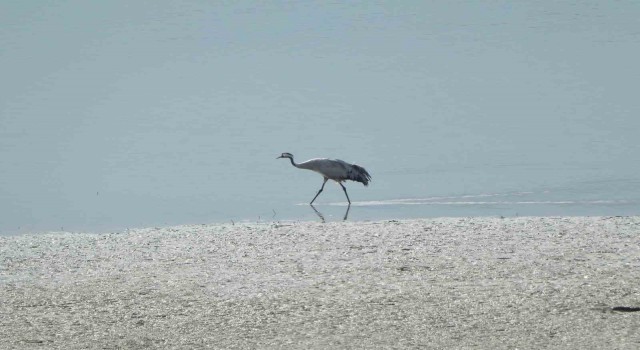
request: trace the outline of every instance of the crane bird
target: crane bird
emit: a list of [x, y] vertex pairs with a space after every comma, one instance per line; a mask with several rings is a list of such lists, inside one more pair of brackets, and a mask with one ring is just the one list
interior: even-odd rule
[[290, 153], [285, 152], [275, 159], [286, 158], [290, 159], [292, 165], [297, 168], [311, 170], [316, 172], [323, 176], [324, 180], [322, 186], [310, 203], [311, 206], [315, 200], [323, 190], [326, 182], [330, 179], [335, 181], [342, 187], [350, 207], [351, 203], [346, 189], [342, 182], [348, 180], [360, 182], [367, 186], [371, 178], [370, 174], [362, 167], [355, 164], [351, 164], [341, 160], [337, 159], [318, 158], [309, 160], [298, 164], [294, 162], [294, 156]]

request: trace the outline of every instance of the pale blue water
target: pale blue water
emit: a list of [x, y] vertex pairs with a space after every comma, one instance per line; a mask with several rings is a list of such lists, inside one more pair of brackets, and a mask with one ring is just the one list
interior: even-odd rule
[[[0, 233], [5, 234], [59, 230], [103, 232], [150, 226], [238, 221], [321, 220], [308, 205], [323, 181], [316, 173], [293, 168], [287, 161], [274, 159], [282, 152], [292, 152], [298, 161], [319, 157], [338, 158], [363, 165], [374, 177], [370, 187], [347, 183], [352, 202], [348, 220], [368, 220], [443, 216], [588, 215], [634, 215], [640, 212], [640, 140], [640, 101], [637, 96], [640, 21], [637, 2], [604, 2], [511, 4], [478, 1], [329, 4], [322, 3], [196, 4], [178, 6], [170, 2], [150, 6], [121, 1], [98, 4], [63, 0], [54, 4], [11, 3], [0, 10], [0, 77]], [[346, 208], [340, 187], [328, 183], [315, 208], [328, 220], [342, 220]]]

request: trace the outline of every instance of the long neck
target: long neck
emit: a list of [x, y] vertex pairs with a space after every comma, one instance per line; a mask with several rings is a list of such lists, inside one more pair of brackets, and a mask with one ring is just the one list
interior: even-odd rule
[[290, 159], [291, 163], [294, 167], [299, 167], [298, 164], [295, 163], [293, 159], [293, 157], [287, 157]]

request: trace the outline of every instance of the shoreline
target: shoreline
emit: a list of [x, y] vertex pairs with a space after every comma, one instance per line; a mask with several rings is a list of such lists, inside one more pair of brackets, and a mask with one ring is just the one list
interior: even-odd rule
[[0, 315], [0, 347], [5, 348], [282, 348], [630, 348], [640, 347], [640, 312], [627, 312], [640, 305], [640, 216], [621, 217], [510, 217], [446, 218], [348, 222], [289, 222], [217, 224], [138, 229], [115, 233], [55, 233], [0, 236]]

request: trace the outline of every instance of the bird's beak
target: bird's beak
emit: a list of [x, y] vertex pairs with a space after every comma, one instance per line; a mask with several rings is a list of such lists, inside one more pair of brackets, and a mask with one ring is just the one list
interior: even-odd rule
[[280, 156], [275, 159], [278, 159], [282, 158], [284, 157]]

